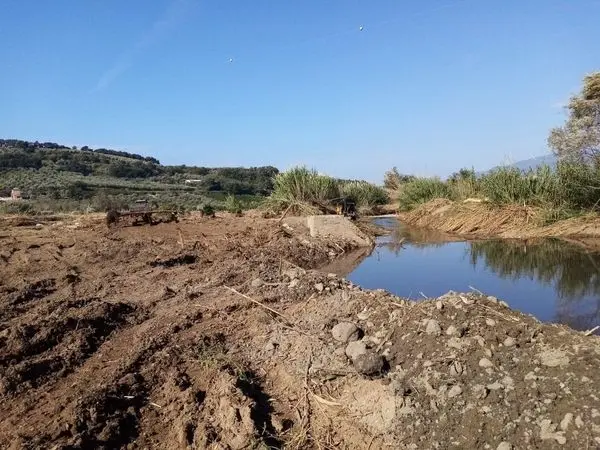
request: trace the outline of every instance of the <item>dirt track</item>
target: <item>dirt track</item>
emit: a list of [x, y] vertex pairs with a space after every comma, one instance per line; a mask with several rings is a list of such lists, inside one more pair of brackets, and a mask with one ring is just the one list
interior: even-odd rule
[[37, 226], [16, 227], [8, 220], [0, 224], [0, 448], [162, 448], [166, 449], [317, 448], [557, 448], [596, 448], [600, 446], [600, 340], [557, 326], [548, 326], [510, 310], [493, 299], [455, 294], [414, 305], [383, 292], [366, 292], [334, 276], [308, 270], [351, 248], [345, 242], [310, 238], [305, 229], [283, 229], [277, 222], [256, 218], [186, 219], [181, 223], [107, 230], [99, 216]]

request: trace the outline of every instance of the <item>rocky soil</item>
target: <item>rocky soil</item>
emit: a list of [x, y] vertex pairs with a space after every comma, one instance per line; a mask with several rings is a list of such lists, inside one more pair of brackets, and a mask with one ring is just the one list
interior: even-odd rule
[[352, 249], [345, 240], [311, 238], [306, 230], [255, 217], [187, 218], [181, 223], [107, 230], [100, 216], [29, 226], [0, 223], [0, 448], [91, 448], [240, 449], [244, 448], [347, 449], [403, 448], [410, 449], [482, 448], [491, 449], [600, 448], [600, 339], [559, 326], [544, 324], [514, 311], [496, 298], [454, 293], [415, 304], [381, 291], [368, 292], [334, 275], [311, 270]]

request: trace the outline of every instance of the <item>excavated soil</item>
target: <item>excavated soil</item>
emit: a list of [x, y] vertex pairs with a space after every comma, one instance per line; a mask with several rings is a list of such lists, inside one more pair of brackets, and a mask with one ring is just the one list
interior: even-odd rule
[[310, 269], [332, 263], [338, 255], [354, 250], [346, 240], [310, 238], [307, 230], [256, 217], [185, 218], [179, 223], [107, 229], [102, 218], [91, 216], [16, 226], [13, 219], [0, 221], [0, 448], [105, 449], [125, 448], [200, 449], [286, 448], [305, 449], [588, 448], [600, 448], [600, 339], [556, 325], [548, 325], [513, 311], [496, 298], [452, 293], [415, 304], [381, 291], [367, 292], [334, 275]]

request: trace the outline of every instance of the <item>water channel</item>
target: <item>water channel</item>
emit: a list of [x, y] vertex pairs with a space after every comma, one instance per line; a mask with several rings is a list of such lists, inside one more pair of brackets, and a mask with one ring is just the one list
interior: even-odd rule
[[375, 219], [377, 224], [390, 230], [390, 234], [377, 239], [377, 245], [372, 251], [353, 254], [325, 269], [343, 276], [366, 289], [384, 289], [399, 296], [416, 300], [440, 296], [448, 291], [465, 292], [477, 290], [505, 301], [513, 308], [536, 317], [541, 321], [562, 323], [579, 330], [588, 330], [600, 324], [600, 253], [587, 251], [576, 245], [554, 239], [465, 241], [437, 233], [405, 226], [393, 218]]

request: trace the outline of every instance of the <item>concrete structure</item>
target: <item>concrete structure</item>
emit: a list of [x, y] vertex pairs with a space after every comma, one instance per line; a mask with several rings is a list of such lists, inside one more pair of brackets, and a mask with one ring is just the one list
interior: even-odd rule
[[291, 217], [284, 219], [284, 223], [292, 227], [300, 225], [307, 228], [312, 237], [325, 239], [330, 238], [351, 243], [359, 247], [369, 247], [373, 245], [374, 241], [357, 227], [352, 221], [345, 217], [340, 215], [316, 215], [318, 216], [300, 217]]

